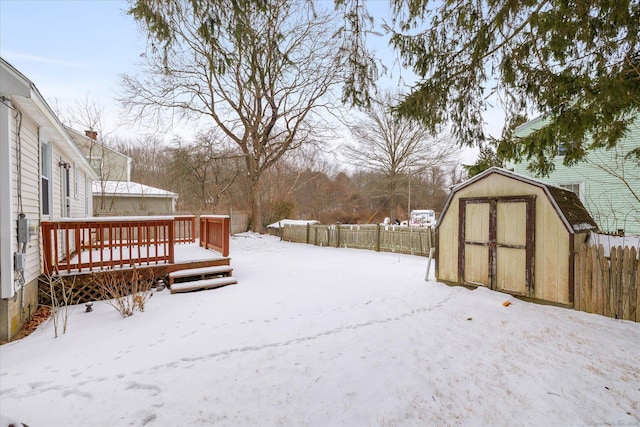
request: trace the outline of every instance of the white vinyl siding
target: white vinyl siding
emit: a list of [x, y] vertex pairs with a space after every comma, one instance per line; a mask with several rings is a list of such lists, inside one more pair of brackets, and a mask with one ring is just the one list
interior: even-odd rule
[[[16, 222], [19, 215], [23, 213], [35, 231], [35, 235], [31, 236], [26, 247], [25, 278], [26, 283], [33, 281], [40, 275], [40, 264], [39, 223], [41, 215], [41, 181], [42, 175], [40, 158], [43, 145], [39, 137], [39, 129], [37, 124], [23, 114], [22, 124], [17, 135], [17, 125], [14, 129], [14, 146], [20, 142], [20, 159], [13, 164], [17, 171], [19, 165], [21, 176], [19, 190], [17, 181], [15, 185], [14, 200], [15, 200], [13, 218]], [[18, 251], [17, 236], [13, 236], [13, 243]], [[46, 144], [46, 151], [51, 151], [51, 144]], [[19, 199], [16, 194], [20, 194]]]

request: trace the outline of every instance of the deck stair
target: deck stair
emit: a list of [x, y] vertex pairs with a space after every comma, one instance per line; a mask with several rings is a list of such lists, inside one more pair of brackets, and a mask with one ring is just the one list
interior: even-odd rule
[[172, 294], [180, 292], [187, 292], [206, 289], [210, 289], [237, 283], [237, 280], [231, 276], [233, 269], [228, 265], [217, 265], [219, 266], [201, 267], [174, 271], [169, 274], [169, 286]]

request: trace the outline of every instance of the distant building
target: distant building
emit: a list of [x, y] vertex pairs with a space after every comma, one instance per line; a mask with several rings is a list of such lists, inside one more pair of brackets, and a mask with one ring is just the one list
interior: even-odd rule
[[178, 195], [172, 192], [131, 181], [131, 158], [124, 154], [110, 148], [98, 140], [98, 134], [94, 131], [87, 131], [83, 134], [68, 127], [70, 134], [101, 178], [93, 183], [93, 215], [98, 216], [130, 216], [169, 215], [174, 214]]
[[127, 181], [95, 181], [93, 184], [93, 203], [95, 216], [112, 216], [117, 215], [132, 216], [161, 215], [171, 215], [175, 213], [176, 203], [178, 195], [175, 193], [133, 182]]
[[267, 230], [268, 234], [274, 235], [278, 235], [281, 228], [285, 227], [287, 225], [312, 225], [319, 224], [319, 221], [315, 220], [302, 220], [284, 219], [280, 220], [280, 221], [267, 225]]

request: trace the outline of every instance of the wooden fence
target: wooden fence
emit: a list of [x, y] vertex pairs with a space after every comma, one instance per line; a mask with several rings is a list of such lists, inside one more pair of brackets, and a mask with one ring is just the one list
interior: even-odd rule
[[595, 246], [585, 245], [582, 251], [576, 253], [575, 272], [575, 285], [574, 308], [586, 312], [599, 314], [618, 319], [640, 322], [640, 261], [635, 247], [612, 247], [607, 257], [603, 245]]
[[424, 256], [428, 256], [434, 241], [434, 234], [432, 228], [426, 227], [413, 227], [386, 225], [346, 225], [342, 224], [328, 225], [286, 225], [280, 229], [280, 238], [285, 241], [304, 243], [320, 246], [325, 246], [364, 249], [378, 251], [403, 253]]

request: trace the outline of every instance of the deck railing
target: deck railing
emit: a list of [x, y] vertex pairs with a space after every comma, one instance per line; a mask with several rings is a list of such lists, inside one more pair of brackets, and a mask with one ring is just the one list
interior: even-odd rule
[[219, 252], [225, 257], [229, 255], [229, 244], [230, 218], [226, 215], [200, 215], [200, 245], [208, 249], [213, 249]]
[[174, 234], [176, 243], [191, 243], [195, 242], [196, 237], [195, 228], [196, 224], [196, 220], [194, 215], [176, 215], [174, 218]]
[[70, 218], [42, 222], [42, 239], [45, 274], [64, 273], [74, 273], [137, 265], [174, 263], [174, 244], [195, 242], [195, 216], [191, 215], [182, 216], [128, 217], [101, 217], [76, 219]]

